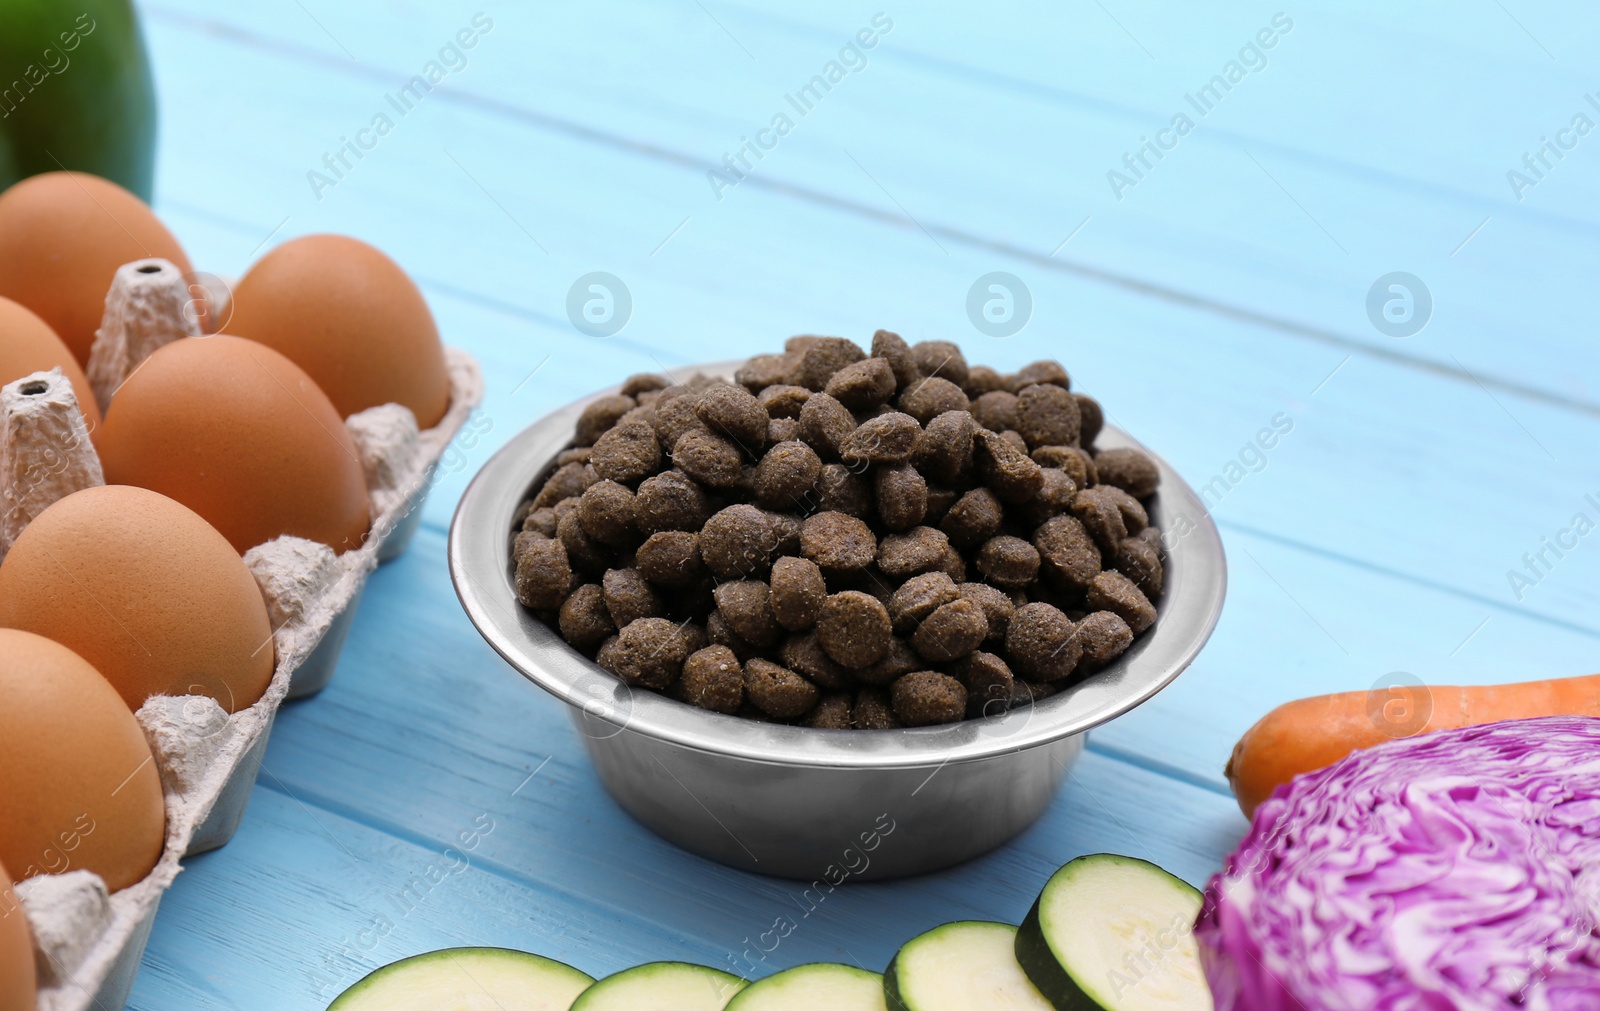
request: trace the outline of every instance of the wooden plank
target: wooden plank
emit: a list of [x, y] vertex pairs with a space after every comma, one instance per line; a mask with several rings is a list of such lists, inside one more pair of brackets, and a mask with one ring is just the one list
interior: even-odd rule
[[[1002, 9], [976, 34], [960, 19], [905, 14], [864, 72], [796, 129], [740, 190], [773, 186], [808, 202], [915, 220], [945, 241], [1024, 261], [1037, 269], [1086, 270], [1103, 282], [1149, 288], [1226, 315], [1245, 314], [1283, 334], [1441, 369], [1461, 382], [1499, 384], [1597, 412], [1595, 375], [1581, 338], [1586, 318], [1580, 279], [1591, 274], [1593, 174], [1561, 164], [1519, 202], [1505, 180], [1526, 149], [1588, 109], [1582, 75], [1531, 50], [1485, 56], [1467, 40], [1497, 38], [1501, 10], [1480, 12], [1471, 26], [1431, 45], [1411, 31], [1376, 31], [1371, 15], [1309, 7], [1261, 74], [1245, 81], [1164, 163], [1119, 201], [1105, 182], [1128, 148], [1183, 109], [1187, 95], [1261, 26], [1242, 14], [1221, 18], [1168, 14], [1161, 28], [1190, 48], [1129, 72], [1126, 37], [1099, 13], [1059, 7], [1010, 61], [1000, 58], [1000, 37], [1017, 21]], [[616, 62], [598, 62], [583, 48], [551, 43], [593, 31], [594, 9], [565, 7], [509, 12], [440, 102], [586, 137], [619, 150], [701, 166], [682, 190], [685, 206], [719, 209], [704, 185], [704, 168], [785, 107], [781, 97], [819, 66], [860, 18], [839, 8], [809, 29], [769, 15], [723, 9], [741, 43], [765, 57], [753, 63], [702, 12], [621, 4], [605, 15]], [[402, 77], [448, 33], [449, 12], [424, 21], [369, 18], [361, 62], [321, 53], [329, 42], [301, 18], [246, 26], [253, 44], [382, 87]], [[1376, 278], [1401, 268], [1423, 277], [1438, 313], [1427, 330], [1404, 342], [1378, 333], [1367, 317], [1366, 295]], [[1403, 128], [1376, 131], [1347, 109], [1391, 101]], [[1487, 61], [1491, 71], [1461, 81], [1451, 71], [1465, 60]], [[1428, 83], [1443, 79], [1463, 91], [1447, 103]], [[1048, 256], [1087, 217], [1094, 219], [1060, 256]], [[665, 53], [654, 42], [666, 32], [685, 42]], [[516, 41], [517, 59], [498, 59], [494, 46]], [[201, 15], [169, 15], [163, 23], [190, 25]], [[971, 66], [948, 55], [970, 47]], [[1593, 25], [1580, 21], [1571, 32], [1593, 36]]]
[[[1019, 921], [1052, 869], [1078, 854], [1110, 850], [1144, 856], [1200, 883], [1243, 831], [1243, 819], [1222, 798], [1097, 755], [1084, 755], [1059, 801], [1016, 844], [953, 871], [892, 883], [845, 883], [831, 892], [722, 868], [669, 847], [621, 814], [603, 794], [570, 734], [562, 733], [548, 765], [513, 796], [528, 767], [544, 760], [536, 748], [522, 752], [511, 765], [452, 760], [451, 772], [392, 784], [386, 824], [321, 805], [306, 787], [257, 786], [243, 830], [228, 847], [190, 862], [164, 901], [130, 1008], [146, 1011], [179, 1007], [239, 1011], [319, 1008], [370, 969], [409, 954], [447, 946], [485, 944], [536, 951], [601, 976], [648, 960], [679, 959], [741, 969], [754, 977], [810, 961], [842, 961], [882, 970], [901, 942], [940, 922], [964, 917]], [[527, 689], [514, 702], [529, 731], [556, 731], [563, 720]], [[265, 766], [286, 778], [304, 750], [275, 741]], [[418, 692], [434, 686], [392, 670], [390, 687]], [[352, 771], [338, 760], [318, 777], [333, 784]], [[282, 714], [288, 725], [317, 706], [313, 702]], [[1141, 827], [1156, 806], [1166, 813], [1162, 826]], [[471, 853], [458, 851], [462, 831], [477, 841]], [[447, 777], [450, 803], [431, 796]]]

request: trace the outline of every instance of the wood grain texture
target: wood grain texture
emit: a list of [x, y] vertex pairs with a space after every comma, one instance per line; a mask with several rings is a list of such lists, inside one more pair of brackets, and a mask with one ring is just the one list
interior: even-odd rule
[[[309, 231], [349, 231], [386, 249], [420, 280], [448, 340], [476, 354], [489, 384], [474, 443], [453, 446], [410, 554], [374, 575], [332, 688], [282, 712], [249, 816], [233, 844], [192, 862], [164, 904], [132, 1007], [316, 1008], [373, 965], [442, 944], [509, 944], [565, 959], [594, 974], [661, 957], [720, 963], [796, 907], [797, 887], [708, 865], [657, 840], [608, 801], [558, 707], [493, 656], [459, 610], [445, 572], [442, 539], [460, 491], [495, 446], [550, 409], [625, 375], [752, 353], [799, 331], [866, 336], [879, 326], [963, 343], [972, 359], [1007, 368], [1048, 356], [1211, 499], [1230, 557], [1230, 599], [1214, 639], [1189, 672], [1150, 703], [1096, 732], [1072, 782], [1037, 827], [1000, 852], [946, 875], [840, 889], [755, 970], [826, 958], [881, 968], [900, 941], [936, 922], [967, 915], [1015, 920], [1059, 862], [1100, 848], [1147, 857], [1199, 883], [1244, 829], [1219, 773], [1233, 739], [1272, 704], [1310, 693], [1366, 687], [1396, 670], [1434, 681], [1485, 683], [1595, 670], [1600, 544], [1583, 538], [1518, 594], [1506, 576], [1582, 511], [1600, 521], [1600, 475], [1590, 448], [1600, 425], [1600, 364], [1590, 334], [1599, 140], [1585, 139], [1517, 200], [1504, 173], [1587, 105], [1597, 14], [1316, 3], [1286, 11], [1295, 26], [1147, 177], [1116, 199], [1105, 176], [1270, 20], [1275, 11], [1190, 12], [1175, 6], [996, 4], [885, 9], [895, 28], [741, 183], [716, 197], [705, 173], [770, 118], [878, 9], [825, 0], [797, 11], [751, 2], [508, 5], [443, 85], [402, 116], [386, 101], [473, 18], [475, 5], [377, 0], [235, 5], [169, 0], [144, 7], [165, 119], [157, 205], [200, 267], [237, 276], [269, 243]], [[609, 341], [579, 336], [564, 316], [567, 287], [589, 270], [612, 271], [633, 291], [634, 317]], [[1033, 292], [1033, 320], [1009, 341], [981, 337], [963, 311], [973, 279], [995, 269], [1015, 273]], [[1428, 328], [1405, 340], [1379, 334], [1364, 308], [1372, 280], [1395, 269], [1419, 275], [1435, 299]], [[393, 903], [483, 816], [495, 824], [460, 870], [402, 917]], [[307, 178], [329, 152], [387, 110], [394, 129], [320, 194]], [[1260, 458], [1244, 447], [1277, 414], [1295, 427]], [[376, 915], [396, 922], [373, 941]]]

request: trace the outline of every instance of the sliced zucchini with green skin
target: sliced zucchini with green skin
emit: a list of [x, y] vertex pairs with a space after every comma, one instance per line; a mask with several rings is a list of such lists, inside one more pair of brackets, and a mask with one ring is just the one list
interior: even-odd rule
[[752, 984], [738, 994], [727, 1006], [726, 1011], [861, 1011], [887, 1011], [882, 975], [851, 966], [819, 963], [800, 966], [783, 971]]
[[643, 965], [611, 975], [593, 984], [572, 1004], [571, 1011], [722, 1011], [731, 999], [746, 986], [746, 981], [730, 974], [704, 966], [680, 962], [657, 962]]
[[1192, 929], [1202, 904], [1201, 892], [1148, 861], [1110, 854], [1095, 854], [1074, 859], [1051, 877], [1016, 935], [1016, 957], [1032, 981], [1060, 1011], [1210, 1011], [1214, 1004], [1200, 963]]
[[1019, 966], [1014, 955], [1017, 928], [1007, 924], [979, 921], [960, 921], [941, 925], [909, 941], [900, 949], [883, 977], [887, 1007], [897, 1011], [1051, 1011], [1051, 1006]]
[[575, 999], [593, 984], [593, 978], [566, 964], [521, 951], [482, 947], [446, 949], [410, 957], [375, 970], [336, 998], [327, 1011], [569, 1011]]

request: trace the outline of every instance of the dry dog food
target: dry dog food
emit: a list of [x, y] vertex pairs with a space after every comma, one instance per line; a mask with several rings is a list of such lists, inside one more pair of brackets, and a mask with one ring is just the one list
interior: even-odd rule
[[643, 374], [583, 409], [571, 445], [518, 512], [513, 548], [517, 597], [573, 645], [625, 682], [719, 713], [825, 729], [887, 730], [985, 717], [1047, 698], [1115, 660], [1155, 623], [1164, 580], [1161, 540], [1145, 506], [1158, 491], [1159, 470], [1151, 458], [1133, 448], [1096, 449], [1104, 415], [1096, 400], [1075, 391], [1059, 362], [1038, 361], [1008, 375], [967, 363], [956, 344], [933, 341], [910, 345], [889, 331], [878, 331], [868, 351], [844, 338], [803, 336], [741, 365], [731, 382], [698, 376], [680, 384]]

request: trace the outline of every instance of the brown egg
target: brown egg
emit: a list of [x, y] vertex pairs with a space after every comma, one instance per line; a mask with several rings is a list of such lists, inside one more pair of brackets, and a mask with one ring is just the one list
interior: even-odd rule
[[86, 366], [95, 333], [101, 322], [106, 295], [117, 267], [136, 259], [162, 256], [187, 274], [192, 267], [176, 239], [140, 199], [114, 183], [90, 174], [54, 171], [20, 181], [0, 195], [0, 296], [10, 297], [38, 314], [70, 349], [80, 364]]
[[84, 868], [101, 876], [113, 892], [143, 879], [158, 862], [164, 843], [165, 810], [158, 771], [142, 730], [116, 691], [91, 665], [64, 646], [32, 633], [0, 628], [0, 794], [0, 862], [20, 879]]
[[121, 386], [105, 416], [99, 446], [107, 483], [137, 485], [161, 493], [191, 508], [221, 532], [239, 553], [284, 534], [320, 541], [340, 552], [360, 546], [370, 526], [364, 471], [341, 417], [310, 377], [282, 354], [250, 340], [220, 335], [180, 339], [157, 350]]
[[284, 242], [257, 262], [235, 286], [226, 332], [268, 344], [296, 362], [324, 389], [342, 417], [392, 401], [410, 409], [423, 430], [437, 424], [449, 406], [449, 380], [436, 323], [419, 289], [393, 260], [372, 246], [350, 237], [320, 233]]
[[4, 867], [0, 865], [0, 1011], [35, 1011], [37, 997], [34, 959], [28, 922], [13, 889], [11, 881]]
[[60, 367], [71, 384], [90, 432], [97, 437], [101, 416], [95, 397], [82, 369], [72, 353], [43, 319], [16, 301], [0, 296], [0, 387], [35, 372]]
[[170, 498], [141, 488], [114, 485], [81, 490], [54, 503], [28, 525], [0, 565], [0, 626], [35, 632], [67, 646], [94, 666], [136, 711], [150, 695], [208, 694], [231, 713], [254, 704], [265, 691], [273, 673], [274, 649], [267, 609], [254, 578], [228, 540], [197, 514]]

